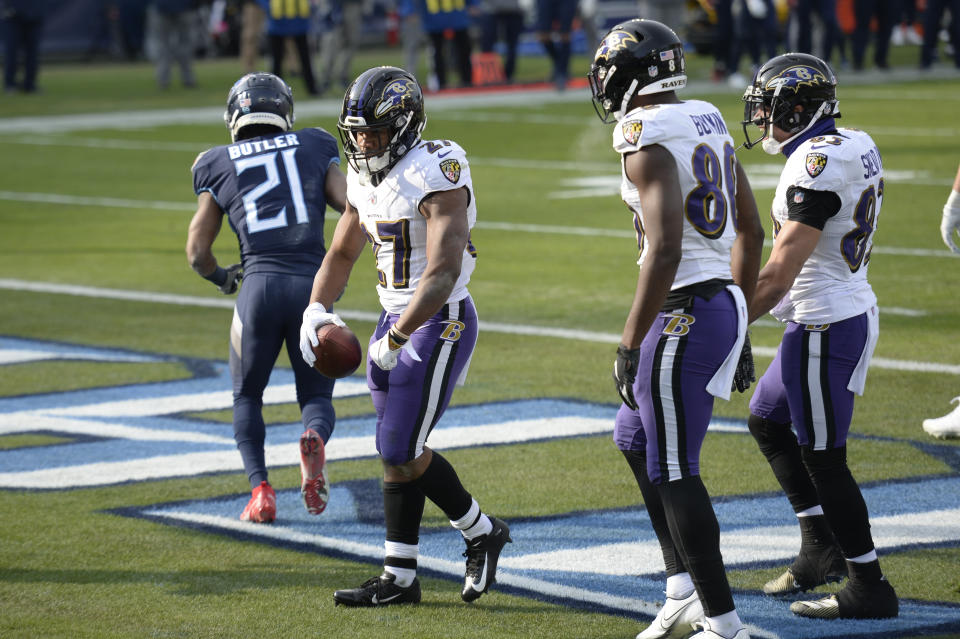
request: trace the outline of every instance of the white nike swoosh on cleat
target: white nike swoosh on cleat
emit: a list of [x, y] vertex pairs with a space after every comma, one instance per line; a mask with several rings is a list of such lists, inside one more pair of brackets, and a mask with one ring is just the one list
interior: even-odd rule
[[486, 588], [488, 566], [488, 562], [485, 561], [483, 569], [478, 584], [475, 584], [473, 579], [466, 579], [466, 586], [475, 591], [483, 593]]
[[397, 594], [387, 597], [383, 599], [379, 599], [376, 594], [373, 595], [371, 601], [374, 605], [386, 603], [399, 597], [404, 593], [397, 593]]

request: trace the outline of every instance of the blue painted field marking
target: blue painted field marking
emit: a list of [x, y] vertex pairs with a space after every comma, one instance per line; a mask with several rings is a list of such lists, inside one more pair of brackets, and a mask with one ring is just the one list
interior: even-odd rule
[[[659, 549], [643, 507], [575, 513], [510, 521], [514, 543], [506, 547], [497, 577], [501, 590], [576, 607], [613, 611], [646, 620], [656, 613], [656, 602], [662, 601], [663, 578]], [[380, 565], [382, 558], [383, 526], [379, 511], [379, 484], [374, 479], [333, 484], [330, 505], [319, 519], [305, 513], [296, 490], [278, 491], [278, 520], [270, 527], [237, 521], [248, 495], [129, 509], [125, 514], [237, 536]], [[955, 546], [960, 544], [960, 512], [953, 497], [960, 491], [960, 477], [952, 477], [884, 483], [867, 487], [864, 492], [872, 513], [877, 543], [881, 554], [921, 546]], [[788, 601], [772, 599], [753, 591], [738, 590], [734, 593], [739, 613], [758, 637], [802, 638], [908, 636], [932, 629], [960, 631], [960, 606], [904, 600], [899, 619], [825, 622], [798, 618], [788, 612]], [[787, 564], [796, 552], [799, 536], [793, 515], [783, 496], [766, 494], [718, 500], [716, 508], [722, 532], [722, 547], [728, 568], [752, 568]], [[462, 579], [462, 542], [451, 527], [434, 527], [421, 530], [419, 566], [427, 573], [455, 580]], [[899, 516], [925, 523], [907, 539], [896, 521]], [[770, 537], [756, 557], [749, 552], [760, 537]], [[937, 517], [923, 516], [930, 512], [938, 513]]]
[[[105, 361], [182, 361], [196, 371], [193, 379], [0, 399], [0, 433], [48, 431], [78, 438], [76, 442], [0, 452], [0, 487], [63, 488], [72, 485], [95, 485], [104, 475], [124, 482], [240, 469], [228, 424], [185, 418], [181, 412], [227, 408], [230, 404], [229, 377], [225, 364], [86, 347], [0, 338], [0, 364], [55, 359], [83, 359]], [[515, 543], [507, 547], [498, 581], [500, 590], [574, 606], [616, 612], [648, 620], [662, 598], [659, 550], [643, 508], [573, 513], [512, 521]], [[236, 520], [249, 495], [232, 495], [219, 499], [123, 509], [125, 514], [378, 564], [382, 557], [382, 503], [376, 479], [333, 484], [331, 504], [321, 519], [306, 515], [296, 490], [278, 492], [278, 524], [262, 527]], [[532, 441], [610, 432], [616, 407], [547, 398], [451, 408], [431, 440], [441, 448]], [[957, 546], [960, 542], [960, 512], [955, 497], [960, 491], [960, 476], [951, 476], [878, 483], [864, 488], [878, 546], [882, 553], [917, 547]], [[960, 630], [960, 606], [904, 601], [897, 620], [821, 622], [793, 617], [784, 603], [747, 590], [734, 593], [742, 616], [757, 637], [899, 637], [923, 632]], [[796, 552], [798, 537], [793, 516], [782, 495], [765, 495], [715, 499], [726, 563], [731, 567], [753, 568], [786, 564]], [[422, 530], [420, 567], [426, 573], [459, 581], [463, 570], [457, 533], [444, 527]], [[373, 422], [370, 416], [340, 420], [329, 450], [334, 460], [373, 456]], [[295, 463], [300, 424], [270, 426], [268, 438], [291, 442], [272, 447], [276, 465]], [[281, 396], [292, 383], [291, 373], [279, 368], [271, 385], [282, 390], [269, 401], [293, 401]], [[746, 433], [742, 420], [716, 419], [712, 431]], [[362, 380], [343, 384], [351, 394], [365, 394]], [[178, 467], [174, 475], [155, 475], [142, 469]], [[938, 455], [950, 464], [959, 453]]]

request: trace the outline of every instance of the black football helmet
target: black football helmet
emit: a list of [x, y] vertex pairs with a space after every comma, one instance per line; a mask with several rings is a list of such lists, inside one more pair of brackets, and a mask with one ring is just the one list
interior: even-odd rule
[[634, 19], [615, 26], [607, 33], [596, 52], [588, 78], [593, 96], [593, 103], [598, 115], [603, 122], [608, 123], [622, 116], [633, 96], [673, 91], [686, 86], [685, 63], [682, 43], [674, 31], [660, 22], [643, 19]]
[[[804, 53], [788, 53], [772, 58], [759, 68], [742, 98], [745, 104], [742, 124], [746, 141], [744, 146], [749, 149], [768, 138], [772, 139], [771, 125], [795, 135], [807, 130], [823, 117], [840, 118], [836, 93], [837, 79], [829, 64], [815, 56]], [[762, 127], [762, 135], [757, 139], [751, 139], [750, 126]]]
[[[368, 176], [375, 184], [408, 152], [420, 141], [421, 133], [426, 123], [422, 90], [414, 76], [405, 70], [395, 67], [383, 66], [369, 69], [360, 75], [348, 88], [345, 95], [338, 127], [345, 155], [351, 167], [362, 175]], [[360, 133], [370, 134], [374, 138], [380, 137], [384, 142], [376, 148], [362, 148], [357, 140]]]
[[241, 77], [233, 86], [228, 95], [224, 120], [234, 142], [238, 139], [238, 134], [243, 127], [254, 125], [264, 125], [273, 126], [283, 131], [291, 130], [295, 121], [292, 90], [283, 80], [274, 74], [263, 72], [254, 72]]

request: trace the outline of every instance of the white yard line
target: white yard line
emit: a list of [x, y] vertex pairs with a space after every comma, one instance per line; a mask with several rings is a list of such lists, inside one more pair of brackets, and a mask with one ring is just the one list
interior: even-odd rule
[[[200, 307], [233, 308], [234, 304], [232, 299], [169, 294], [39, 282], [5, 278], [0, 278], [0, 289], [132, 301], [136, 302]], [[620, 334], [573, 329], [481, 321], [479, 325], [481, 331], [613, 344], [619, 343]], [[874, 357], [871, 364], [874, 368], [913, 372], [937, 373], [960, 375], [960, 365]], [[379, 317], [379, 313], [374, 312], [337, 309], [338, 314], [347, 320], [376, 321]], [[773, 347], [754, 346], [752, 351], [759, 356], [772, 357], [777, 352]]]
[[[90, 206], [102, 208], [140, 209], [179, 211], [194, 211], [196, 207], [195, 203], [154, 200], [137, 200], [126, 198], [118, 198], [23, 192], [0, 190], [0, 200], [30, 203], [56, 204], [71, 206]], [[599, 237], [635, 238], [635, 233], [630, 230], [572, 226], [529, 224], [488, 221], [480, 221], [475, 225], [478, 229], [565, 235]], [[930, 249], [882, 246], [876, 246], [871, 250], [876, 254], [883, 254], [918, 257], [957, 258], [948, 249]], [[768, 240], [765, 245], [771, 246]]]

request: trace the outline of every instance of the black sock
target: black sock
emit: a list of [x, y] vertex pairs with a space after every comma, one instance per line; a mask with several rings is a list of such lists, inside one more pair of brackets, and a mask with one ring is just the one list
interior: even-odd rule
[[820, 504], [818, 493], [804, 465], [799, 444], [789, 425], [771, 421], [751, 414], [748, 420], [749, 430], [757, 442], [760, 450], [765, 457], [796, 513], [806, 510]]
[[656, 486], [661, 498], [672, 537], [680, 550], [704, 608], [707, 617], [719, 616], [735, 609], [719, 546], [719, 526], [708, 493], [699, 476], [691, 476], [675, 481], [665, 482]]
[[463, 487], [455, 470], [449, 462], [437, 452], [433, 450], [431, 462], [423, 474], [414, 482], [426, 496], [443, 511], [449, 520], [456, 521], [466, 515], [472, 504], [472, 497]]
[[647, 511], [661, 547], [667, 577], [686, 572], [685, 564], [679, 551], [674, 544], [669, 529], [660, 496], [656, 488], [650, 481], [647, 474], [645, 453], [636, 451], [621, 451], [626, 459], [637, 481]]
[[419, 532], [425, 501], [424, 492], [413, 482], [383, 482], [384, 511], [386, 528], [386, 540], [412, 545], [418, 544]]
[[823, 451], [814, 451], [805, 446], [802, 450], [803, 460], [818, 494], [826, 518], [845, 558], [858, 557], [874, 550], [867, 508], [861, 492], [846, 463], [846, 446]]
[[806, 516], [798, 518], [801, 531], [801, 548], [817, 548], [833, 546], [836, 542], [825, 515], [816, 515], [814, 516]]

